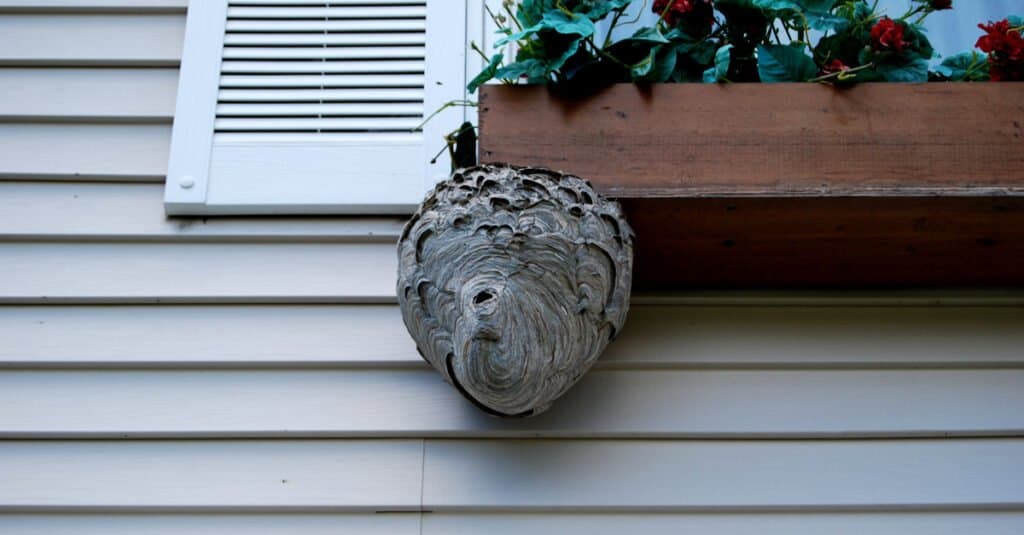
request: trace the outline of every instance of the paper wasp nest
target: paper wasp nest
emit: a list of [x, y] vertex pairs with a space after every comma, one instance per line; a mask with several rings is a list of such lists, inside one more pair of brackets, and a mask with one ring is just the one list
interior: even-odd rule
[[588, 370], [626, 322], [632, 273], [633, 235], [617, 202], [601, 199], [586, 180], [548, 170], [491, 165], [458, 170], [449, 180], [437, 185], [405, 227], [399, 243], [398, 296], [405, 323], [423, 358], [463, 395], [486, 411], [501, 416], [530, 416], [544, 411]]

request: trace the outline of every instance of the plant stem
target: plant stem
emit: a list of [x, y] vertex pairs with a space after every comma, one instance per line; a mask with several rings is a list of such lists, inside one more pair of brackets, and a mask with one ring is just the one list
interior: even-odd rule
[[594, 42], [592, 37], [588, 37], [583, 41], [590, 46], [593, 52], [604, 58], [617, 64], [628, 69], [632, 67], [617, 58], [607, 53], [604, 49], [598, 48]]
[[614, 16], [611, 21], [610, 25], [608, 29], [606, 37], [602, 45], [602, 49], [606, 48], [611, 44], [612, 34], [619, 20], [624, 14], [625, 8], [616, 11]]
[[873, 62], [864, 65], [831, 73], [807, 80], [807, 82], [824, 82], [834, 78], [842, 78], [842, 77], [850, 74], [854, 74], [859, 71], [865, 70], [869, 68], [873, 68], [875, 66]]
[[515, 14], [513, 14], [509, 6], [504, 4], [503, 8], [515, 25], [520, 32], [523, 28], [522, 24], [519, 21]]
[[485, 62], [489, 62], [490, 58], [484, 53], [474, 41], [471, 41], [470, 48], [476, 52], [482, 57]]
[[625, 26], [635, 24], [640, 20], [646, 10], [647, 0], [643, 0], [640, 10], [635, 18], [622, 24]]
[[477, 102], [464, 99], [454, 100], [446, 102], [428, 116], [418, 125], [411, 130], [413, 132], [418, 132], [422, 131], [423, 126], [443, 111], [451, 107], [458, 106], [474, 107], [479, 106]]

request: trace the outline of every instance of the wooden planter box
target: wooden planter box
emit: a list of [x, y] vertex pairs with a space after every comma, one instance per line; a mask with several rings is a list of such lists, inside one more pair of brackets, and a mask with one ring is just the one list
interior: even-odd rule
[[1024, 286], [1024, 83], [936, 84], [864, 84], [844, 91], [816, 84], [670, 84], [649, 86], [615, 85], [587, 99], [565, 100], [538, 86], [484, 86], [480, 95], [480, 160], [554, 168], [590, 179], [600, 191], [623, 201], [637, 234], [637, 289], [792, 287], [845, 287]]

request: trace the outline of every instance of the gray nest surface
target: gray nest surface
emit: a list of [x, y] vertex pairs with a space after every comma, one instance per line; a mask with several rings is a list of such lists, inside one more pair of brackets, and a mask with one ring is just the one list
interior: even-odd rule
[[459, 170], [448, 180], [437, 185], [405, 227], [399, 243], [398, 297], [405, 323], [424, 359], [465, 396], [488, 413], [503, 416], [529, 416], [543, 411], [582, 377], [620, 330], [627, 316], [632, 272], [633, 236], [618, 203], [600, 198], [586, 180], [548, 170], [494, 165]]

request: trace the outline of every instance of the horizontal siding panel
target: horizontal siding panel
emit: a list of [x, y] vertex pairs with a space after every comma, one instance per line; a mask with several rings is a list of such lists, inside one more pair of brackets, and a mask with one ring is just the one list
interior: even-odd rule
[[306, 118], [267, 118], [261, 117], [253, 119], [235, 118], [217, 118], [214, 124], [215, 130], [219, 132], [239, 131], [244, 132], [277, 131], [301, 131], [305, 132], [338, 131], [366, 132], [370, 134], [383, 131], [400, 132], [411, 132], [424, 121], [421, 115], [415, 115], [404, 117], [391, 117], [369, 118], [365, 117], [347, 118], [314, 117]]
[[4, 473], [4, 485], [0, 486], [0, 510], [13, 511], [39, 508], [179, 508], [183, 509], [308, 508], [361, 511], [418, 509], [421, 485], [422, 443], [416, 440], [394, 441], [257, 441], [30, 442], [0, 442], [0, 473]]
[[96, 183], [72, 182], [10, 182], [0, 182], [0, 240], [83, 240], [216, 241], [220, 240], [247, 241], [370, 241], [396, 243], [406, 218], [390, 217], [352, 218], [325, 217], [281, 218], [166, 218], [163, 205], [164, 186], [159, 184]]
[[[252, 6], [262, 5], [283, 6], [323, 6], [326, 2], [323, 0], [244, 0], [236, 3]], [[350, 5], [357, 6], [380, 5], [407, 4], [423, 4], [425, 0], [332, 0], [328, 3], [335, 6], [345, 6]]]
[[147, 12], [152, 11], [185, 13], [188, 0], [0, 0], [0, 13], [7, 12], [127, 12]]
[[397, 261], [394, 245], [382, 243], [299, 244], [216, 243], [0, 243], [0, 298], [0, 302], [118, 302], [311, 301], [372, 302], [393, 300]]
[[45, 121], [76, 120], [158, 122], [170, 124], [173, 115], [177, 85], [177, 69], [135, 69], [67, 68], [37, 69], [7, 68], [0, 77], [0, 120], [15, 121]]
[[[320, 77], [320, 73], [334, 74], [345, 73], [360, 73], [371, 75], [385, 76], [380, 73], [409, 73], [422, 75], [425, 69], [425, 61], [421, 59], [400, 59], [398, 60], [368, 61], [349, 61], [325, 62], [302, 60], [254, 61], [226, 60], [221, 63], [221, 72], [224, 73], [222, 87], [231, 87], [235, 85], [233, 75], [246, 73], [272, 76], [278, 79], [295, 74]], [[322, 84], [341, 85], [346, 76], [334, 76], [326, 79], [321, 78]], [[409, 77], [385, 75], [395, 79], [390, 83], [383, 84], [387, 86], [404, 85]], [[411, 55], [404, 58], [413, 58], [417, 55]]]
[[0, 306], [0, 366], [108, 365], [133, 367], [154, 365], [195, 367], [213, 364], [240, 366], [276, 365], [287, 367], [330, 364], [348, 367], [424, 367], [394, 305], [354, 305], [132, 306]]
[[[399, 3], [393, 2], [389, 5], [378, 7], [367, 6], [359, 4], [372, 4], [376, 2], [341, 2], [338, 7], [296, 7], [292, 8], [270, 7], [228, 7], [228, 18], [237, 19], [365, 19], [373, 18], [382, 19], [406, 19], [417, 18], [422, 19], [426, 17], [426, 11], [425, 2], [419, 2], [420, 5], [409, 5], [403, 6]], [[412, 2], [402, 2], [408, 5]]]
[[936, 509], [959, 506], [999, 505], [1020, 508], [1024, 502], [1024, 440], [1013, 439], [985, 440], [832, 441], [690, 442], [652, 441], [427, 441], [424, 478], [424, 508], [435, 511], [483, 509], [509, 510], [624, 509], [697, 510], [791, 508], [839, 509], [844, 507], [905, 509], [920, 505]]
[[282, 45], [290, 47], [305, 46], [341, 46], [404, 45], [425, 45], [425, 34], [418, 33], [376, 32], [378, 33], [343, 33], [339, 34], [331, 33], [311, 34], [265, 33], [254, 34], [242, 33], [225, 35], [224, 44], [230, 46], [270, 46]]
[[227, 33], [250, 32], [260, 32], [269, 34], [285, 32], [306, 33], [320, 33], [327, 31], [334, 33], [361, 32], [423, 32], [426, 28], [426, 23], [424, 19], [357, 19], [307, 20], [265, 19], [237, 19], [227, 21], [226, 28]]
[[[626, 328], [596, 364], [601, 369], [681, 369], [780, 368], [839, 369], [1024, 367], [1024, 310], [1011, 307], [851, 307], [661, 306], [633, 306]], [[353, 366], [424, 367], [395, 305], [111, 306], [0, 306], [0, 365], [33, 366], [279, 366]]]
[[176, 535], [182, 533], [215, 533], [229, 535], [276, 535], [283, 533], [302, 535], [477, 535], [485, 533], [489, 535], [620, 535], [627, 532], [654, 535], [703, 534], [712, 535], [833, 535], [896, 534], [961, 535], [965, 533], [983, 533], [987, 535], [1018, 535], [1024, 531], [1024, 513], [1015, 511], [943, 512], [844, 513], [632, 514], [476, 514], [430, 513], [422, 515], [423, 531], [420, 531], [420, 513], [379, 514], [373, 515], [308, 513], [262, 514], [64, 514], [56, 515], [0, 514], [0, 531], [25, 535], [51, 535], [57, 533], [74, 533], [78, 535]]
[[833, 535], [896, 534], [960, 535], [964, 533], [983, 533], [987, 535], [1017, 535], [1024, 532], [1024, 512], [1013, 511], [961, 512], [931, 512], [848, 513], [822, 513], [668, 514], [428, 514], [423, 517], [423, 535], [523, 535], [620, 535], [626, 533], [649, 535]]
[[131, 15], [104, 14], [88, 15], [27, 15], [10, 14], [0, 16], [0, 65], [47, 65], [174, 66], [179, 63], [184, 38], [185, 16], [169, 14]]
[[7, 483], [0, 488], [0, 509], [14, 513], [38, 508], [74, 510], [237, 510], [241, 509], [366, 511], [419, 509], [421, 487], [423, 509], [434, 511], [513, 511], [620, 510], [695, 511], [834, 510], [867, 510], [1020, 508], [1023, 501], [1024, 441], [1015, 439], [949, 440], [763, 442], [705, 441], [491, 441], [427, 440], [425, 453], [421, 441], [91, 441], [0, 442], [0, 468]]
[[[397, 261], [394, 243], [340, 243], [332, 245], [300, 243], [54, 243], [0, 243], [0, 256], [6, 260], [0, 264], [0, 304], [55, 302], [96, 303], [170, 302], [185, 303], [250, 302], [286, 303], [333, 302], [394, 302]], [[763, 296], [745, 294], [737, 297], [710, 295], [685, 296], [673, 302], [724, 304], [779, 303], [788, 305], [805, 304], [901, 304], [942, 303], [947, 299], [940, 295], [842, 298], [834, 296]], [[1020, 297], [1009, 294], [995, 297], [954, 294], [948, 297], [950, 304], [1004, 303], [1020, 305]], [[638, 302], [660, 302], [658, 298], [648, 299], [640, 296]]]
[[[399, 88], [422, 90], [425, 77], [421, 74], [336, 74], [320, 75], [316, 74], [262, 75], [223, 75], [220, 79], [221, 92], [232, 88], [276, 89], [285, 88], [364, 88], [368, 87]], [[346, 66], [339, 64], [335, 69], [362, 72], [364, 68], [357, 66]], [[394, 63], [381, 67], [395, 67]], [[253, 65], [244, 66], [251, 69]], [[404, 71], [404, 66], [400, 68]]]
[[464, 400], [432, 370], [411, 370], [0, 370], [0, 406], [13, 408], [0, 413], [0, 435], [13, 438], [95, 436], [436, 436], [659, 437], [759, 437], [1024, 436], [1024, 370], [888, 370], [884, 371], [722, 370], [592, 371], [548, 412], [531, 419], [502, 420], [489, 417]]
[[[0, 532], [22, 535], [52, 535], [62, 533], [80, 535], [179, 535], [183, 533], [214, 533], [222, 535], [279, 535], [283, 533], [294, 535], [420, 535], [420, 513], [362, 514], [286, 513], [272, 514], [114, 514], [62, 514], [56, 515], [34, 514], [0, 514]], [[979, 526], [995, 525], [983, 523]]]
[[0, 178], [38, 178], [68, 180], [109, 179], [163, 181], [166, 172], [171, 130], [171, 125], [19, 124], [0, 124]]
[[324, 46], [314, 47], [226, 47], [223, 54], [224, 59], [239, 60], [361, 60], [417, 59], [425, 57], [425, 46], [402, 46], [380, 46], [364, 47], [360, 46], [346, 47], [328, 47]]
[[268, 89], [264, 90], [252, 89], [247, 90], [223, 89], [219, 91], [219, 101], [224, 102], [341, 102], [378, 102], [382, 101], [401, 102], [423, 102], [425, 92], [421, 89], [389, 88], [372, 88], [370, 89], [330, 89], [326, 90], [314, 89]]
[[818, 302], [827, 306], [756, 306], [756, 301], [740, 306], [645, 306], [633, 308], [620, 338], [609, 346], [609, 354], [631, 353], [633, 347], [644, 347], [642, 362], [654, 366], [677, 362], [759, 367], [764, 365], [854, 367], [973, 365], [977, 366], [1020, 365], [1024, 360], [1024, 352], [1019, 350], [1024, 339], [1024, 307], [936, 307], [827, 305], [827, 298]]
[[[422, 121], [423, 107], [421, 103], [345, 103], [341, 104], [321, 103], [279, 103], [271, 104], [259, 103], [257, 104], [218, 104], [216, 113], [220, 117], [242, 116], [247, 117], [276, 116], [280, 117], [297, 116], [316, 117], [320, 115], [359, 116], [371, 116], [375, 115], [384, 116], [410, 116], [415, 117]], [[258, 118], [259, 124], [263, 124], [266, 120]]]

